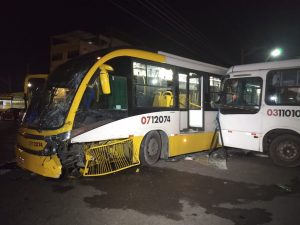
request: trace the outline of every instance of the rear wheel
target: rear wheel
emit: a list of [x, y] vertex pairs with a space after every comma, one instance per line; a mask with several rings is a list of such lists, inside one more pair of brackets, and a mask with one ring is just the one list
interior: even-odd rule
[[144, 165], [152, 165], [156, 163], [160, 157], [162, 144], [161, 139], [159, 133], [155, 131], [150, 131], [145, 137], [142, 143], [140, 151], [140, 156], [141, 164]]
[[299, 166], [300, 164], [300, 139], [294, 135], [289, 134], [285, 134], [277, 137], [271, 142], [270, 149], [270, 156], [274, 163], [281, 166], [292, 167]]

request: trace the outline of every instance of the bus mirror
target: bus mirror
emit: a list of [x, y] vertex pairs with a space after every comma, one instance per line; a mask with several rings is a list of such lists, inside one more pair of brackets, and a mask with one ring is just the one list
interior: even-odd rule
[[211, 100], [211, 104], [210, 104], [212, 108], [219, 108], [221, 106], [222, 96], [224, 96], [223, 92], [221, 91], [222, 92], [218, 92], [216, 97], [212, 102]]
[[109, 76], [108, 71], [113, 71], [113, 68], [111, 66], [104, 64], [100, 66], [100, 81], [102, 89], [103, 94], [109, 94], [111, 93], [110, 86]]

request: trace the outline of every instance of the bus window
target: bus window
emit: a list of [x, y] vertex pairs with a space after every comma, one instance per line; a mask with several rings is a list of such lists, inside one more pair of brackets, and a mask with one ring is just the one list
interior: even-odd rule
[[262, 79], [257, 77], [252, 77], [250, 78], [239, 78], [229, 79], [225, 82], [223, 95], [221, 112], [225, 114], [228, 113], [240, 113], [251, 114], [259, 112], [261, 95], [262, 85]]
[[190, 73], [189, 76], [190, 76], [189, 81], [189, 109], [200, 109], [201, 107], [201, 94], [200, 90], [201, 86], [201, 82], [200, 77], [194, 77], [192, 76], [197, 74]]
[[86, 89], [80, 104], [79, 109], [76, 114], [75, 124], [75, 128], [87, 125], [104, 120], [105, 118], [109, 117], [110, 120], [120, 119], [126, 116], [127, 108], [128, 107], [127, 100], [127, 81], [126, 77], [116, 76], [109, 76], [110, 80], [111, 94], [103, 94], [100, 86], [98, 69], [91, 79]]
[[162, 67], [152, 65], [148, 65], [143, 63], [133, 62], [133, 71], [135, 86], [135, 103], [137, 107], [164, 107], [168, 108], [173, 106], [174, 99], [173, 96], [174, 91], [173, 90], [173, 70]]
[[183, 74], [179, 73], [178, 75], [179, 83], [179, 108], [182, 109], [186, 109], [187, 107], [187, 74]]
[[284, 70], [274, 71], [270, 72], [267, 76], [266, 95], [265, 100], [268, 105], [300, 105], [300, 70], [298, 69], [293, 69], [291, 70]]
[[211, 108], [213, 109], [217, 109], [216, 102], [218, 102], [219, 97], [219, 93], [221, 89], [221, 78], [216, 76], [209, 76], [209, 103]]

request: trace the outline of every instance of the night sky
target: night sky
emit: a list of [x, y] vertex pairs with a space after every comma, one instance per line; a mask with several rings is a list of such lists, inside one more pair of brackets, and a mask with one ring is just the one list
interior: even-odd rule
[[241, 63], [241, 51], [244, 50], [246, 63], [265, 61], [271, 48], [279, 46], [283, 48], [284, 52], [282, 59], [286, 59], [300, 57], [300, 1], [280, 1], [272, 0], [233, 1], [227, 0], [220, 1], [162, 0], [109, 0], [37, 1], [19, 1], [11, 0], [6, 3], [1, 3], [0, 12], [1, 33], [0, 52], [0, 92], [15, 91], [21, 91], [24, 77], [26, 73], [47, 73], [49, 69], [49, 50], [50, 36], [72, 31], [79, 30], [100, 34], [116, 36], [139, 47], [144, 47], [168, 52], [214, 64], [228, 66]]

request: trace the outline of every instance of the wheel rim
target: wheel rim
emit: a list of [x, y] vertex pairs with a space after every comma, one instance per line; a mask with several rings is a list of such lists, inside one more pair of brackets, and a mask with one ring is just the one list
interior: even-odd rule
[[298, 148], [296, 144], [297, 143], [295, 143], [291, 141], [287, 141], [280, 143], [277, 148], [278, 154], [282, 159], [287, 161], [292, 160], [294, 160], [299, 154], [298, 150], [296, 149]]

